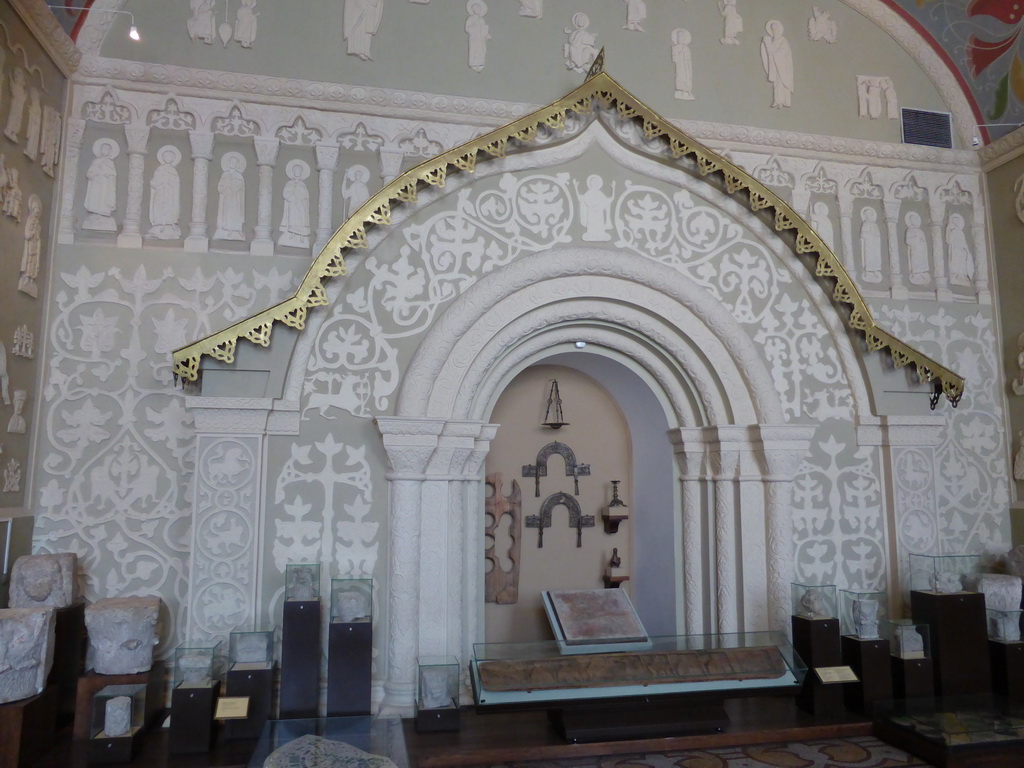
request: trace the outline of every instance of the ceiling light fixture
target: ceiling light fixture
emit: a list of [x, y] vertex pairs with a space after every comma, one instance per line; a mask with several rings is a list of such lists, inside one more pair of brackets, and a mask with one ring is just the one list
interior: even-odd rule
[[134, 19], [134, 15], [130, 12], [118, 9], [110, 9], [72, 6], [65, 6], [49, 5], [50, 11], [63, 10], [67, 10], [103, 13], [119, 13], [129, 15], [131, 22], [130, 21], [129, 37], [135, 41], [140, 41], [141, 37]]

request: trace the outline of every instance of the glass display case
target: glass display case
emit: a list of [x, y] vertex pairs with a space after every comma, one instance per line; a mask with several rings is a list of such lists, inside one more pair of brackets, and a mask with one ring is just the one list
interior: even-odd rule
[[808, 619], [825, 619], [838, 617], [837, 602], [837, 589], [835, 585], [817, 585], [797, 583], [792, 583], [792, 614]]
[[229, 634], [229, 667], [233, 670], [254, 670], [271, 668], [274, 658], [274, 629], [250, 631], [234, 631]]
[[214, 678], [218, 655], [221, 643], [210, 646], [197, 647], [191, 646], [180, 646], [175, 650], [174, 659], [174, 687], [207, 687], [211, 685]]
[[930, 592], [940, 594], [951, 594], [963, 591], [975, 591], [977, 577], [980, 571], [981, 559], [980, 555], [934, 555], [910, 554], [909, 558], [910, 562], [911, 590]]
[[988, 609], [986, 613], [987, 628], [989, 640], [1002, 643], [1015, 643], [1021, 641], [1021, 624], [1022, 610], [1007, 610], [1007, 611]]
[[363, 622], [372, 623], [372, 579], [339, 579], [332, 579], [331, 588], [331, 602], [330, 615], [332, 623], [350, 623]]
[[417, 711], [459, 707], [459, 660], [452, 656], [426, 656], [418, 658], [417, 694], [416, 703]]
[[146, 684], [130, 684], [105, 686], [93, 696], [92, 717], [90, 735], [92, 739], [105, 739], [128, 738], [141, 731], [145, 723], [145, 702]]
[[320, 573], [321, 567], [319, 563], [295, 564], [286, 564], [285, 573], [285, 596], [287, 601], [312, 601], [320, 599]]
[[890, 641], [890, 654], [895, 657], [907, 660], [930, 658], [929, 644], [930, 640], [928, 625], [915, 623], [909, 619], [898, 619], [900, 620], [885, 621], [881, 623], [882, 635]]
[[865, 592], [846, 590], [840, 590], [840, 617], [842, 634], [854, 636], [862, 640], [875, 640], [881, 637], [880, 624], [888, 618], [888, 595], [883, 592]]

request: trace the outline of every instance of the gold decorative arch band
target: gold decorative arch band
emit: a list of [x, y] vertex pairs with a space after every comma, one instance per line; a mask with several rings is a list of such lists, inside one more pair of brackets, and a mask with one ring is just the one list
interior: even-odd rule
[[367, 247], [367, 229], [392, 224], [392, 206], [415, 203], [420, 185], [443, 187], [449, 173], [473, 173], [478, 160], [504, 156], [508, 148], [535, 142], [539, 129], [564, 130], [568, 113], [590, 114], [596, 105], [616, 109], [621, 119], [640, 122], [645, 139], [666, 138], [673, 159], [692, 160], [701, 176], [720, 180], [725, 192], [733, 196], [745, 193], [750, 210], [772, 218], [775, 229], [781, 236], [792, 231], [797, 255], [816, 255], [815, 276], [834, 281], [832, 296], [837, 303], [849, 305], [845, 324], [863, 334], [869, 350], [889, 350], [895, 368], [913, 364], [920, 380], [933, 383], [932, 409], [943, 395], [956, 407], [964, 391], [964, 379], [881, 328], [875, 322], [866, 303], [837, 256], [793, 208], [762, 183], [726, 159], [692, 139], [641, 102], [603, 71], [603, 51], [582, 85], [554, 103], [426, 161], [398, 176], [373, 196], [338, 229], [310, 267], [293, 297], [173, 352], [175, 376], [187, 382], [196, 381], [204, 354], [226, 363], [233, 363], [237, 341], [243, 339], [268, 347], [275, 322], [302, 330], [310, 309], [328, 304], [324, 279], [348, 274], [344, 256], [352, 249]]

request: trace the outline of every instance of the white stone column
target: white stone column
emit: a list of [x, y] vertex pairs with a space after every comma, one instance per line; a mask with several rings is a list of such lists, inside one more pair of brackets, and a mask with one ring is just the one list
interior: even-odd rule
[[936, 195], [929, 195], [929, 210], [931, 229], [933, 261], [934, 266], [937, 301], [953, 301], [953, 295], [949, 285], [946, 267], [946, 256], [944, 227], [945, 205]]
[[276, 163], [280, 141], [275, 137], [254, 137], [254, 141], [257, 158], [258, 174], [258, 197], [257, 222], [255, 226], [254, 237], [250, 245], [250, 253], [257, 255], [274, 255], [274, 244], [271, 236], [272, 230], [272, 219], [273, 170]]
[[129, 166], [127, 185], [127, 200], [123, 225], [117, 241], [118, 247], [141, 248], [142, 244], [141, 225], [145, 162], [145, 158], [150, 130], [148, 126], [130, 125], [126, 124], [124, 128], [126, 137]]
[[728, 432], [718, 435], [719, 441], [710, 447], [712, 454], [711, 460], [713, 476], [715, 564], [717, 632], [721, 634], [739, 632], [739, 617], [742, 613], [742, 583], [739, 579], [738, 567], [739, 557], [744, 556], [737, 535], [737, 522], [740, 496], [737, 483], [738, 455], [735, 445], [730, 445], [732, 436]]
[[313, 247], [314, 256], [318, 255], [329, 240], [335, 229], [332, 222], [334, 177], [337, 166], [339, 154], [339, 145], [318, 144], [315, 149], [316, 153], [319, 184], [318, 209], [318, 217], [316, 231], [316, 237]]
[[852, 281], [857, 284], [857, 255], [854, 251], [853, 242], [853, 229], [852, 218], [854, 203], [853, 197], [841, 189], [838, 195], [838, 206], [840, 218], [840, 229], [842, 248], [841, 260]]
[[901, 204], [899, 200], [885, 199], [883, 203], [887, 225], [889, 260], [890, 294], [893, 299], [906, 299], [910, 295], [903, 281], [901, 265], [901, 253], [899, 237], [899, 217]]
[[706, 562], [703, 544], [703, 526], [705, 518], [705, 483], [708, 472], [705, 466], [706, 434], [703, 428], [682, 428], [669, 433], [681, 474], [682, 510], [682, 551], [683, 555], [682, 572], [685, 625], [683, 630], [687, 634], [702, 634], [712, 631], [705, 612], [706, 573], [711, 564]]
[[61, 244], [73, 244], [75, 240], [75, 223], [74, 208], [80, 153], [86, 125], [86, 120], [79, 118], [68, 118], [67, 123], [67, 131], [63, 162], [63, 182], [61, 198], [61, 210], [57, 234], [57, 242]]
[[[184, 402], [196, 419], [196, 469], [193, 490], [193, 514], [189, 560], [188, 624], [186, 633], [187, 641], [204, 644], [228, 639], [229, 631], [239, 627], [255, 629], [259, 622], [260, 575], [257, 570], [263, 548], [265, 483], [264, 451], [268, 420], [273, 404], [271, 399], [188, 397]], [[232, 472], [224, 472], [224, 457], [231, 457]]]
[[194, 131], [189, 133], [193, 164], [193, 182], [191, 220], [188, 234], [184, 244], [185, 250], [196, 252], [207, 252], [209, 248], [209, 240], [207, 226], [207, 212], [209, 181], [209, 165], [213, 155], [214, 134]]

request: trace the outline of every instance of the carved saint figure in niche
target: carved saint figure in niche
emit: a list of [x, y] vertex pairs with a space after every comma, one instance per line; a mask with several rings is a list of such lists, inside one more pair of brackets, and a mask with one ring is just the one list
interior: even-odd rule
[[724, 32], [720, 42], [726, 45], [738, 45], [737, 35], [743, 30], [743, 21], [736, 7], [736, 0], [719, 0], [718, 6], [724, 22]]
[[469, 37], [469, 67], [479, 73], [485, 66], [487, 42], [490, 38], [489, 27], [485, 19], [487, 7], [482, 0], [470, 0], [467, 6], [468, 16], [464, 29]]
[[682, 100], [693, 100], [692, 89], [693, 72], [691, 51], [690, 47], [691, 35], [687, 29], [678, 28], [672, 31], [672, 59], [675, 66], [675, 75], [674, 98]]
[[18, 142], [23, 120], [24, 110], [27, 94], [27, 89], [25, 83], [26, 75], [24, 69], [16, 66], [9, 77], [9, 86], [11, 94], [8, 117], [5, 127], [4, 134], [10, 141]]
[[9, 421], [7, 428], [8, 433], [24, 434], [26, 431], [26, 421], [23, 414], [27, 398], [27, 391], [19, 389], [14, 391], [13, 396], [13, 402], [14, 412]]
[[42, 205], [40, 197], [34, 193], [29, 197], [21, 265], [21, 274], [18, 285], [18, 290], [34, 297], [38, 297], [38, 289], [36, 281], [38, 277], [41, 253], [42, 215]]
[[23, 153], [35, 162], [39, 148], [41, 129], [42, 111], [40, 103], [40, 90], [34, 86], [29, 89], [29, 103], [27, 132], [26, 136], [27, 142]]
[[833, 43], [837, 42], [837, 29], [836, 22], [832, 20], [829, 12], [821, 10], [818, 6], [813, 6], [812, 16], [808, 22], [808, 32], [810, 40], [815, 41], [824, 41], [828, 43]]
[[245, 240], [243, 229], [245, 218], [245, 182], [243, 174], [246, 167], [246, 159], [238, 152], [227, 152], [221, 159], [222, 174], [218, 184], [219, 202], [218, 200], [217, 228], [214, 235], [214, 239], [231, 240]]
[[644, 31], [641, 25], [646, 18], [647, 14], [646, 2], [643, 0], [623, 0], [626, 4], [626, 23], [623, 28], [630, 31]]
[[519, 15], [530, 18], [541, 18], [543, 14], [543, 0], [520, 0]]
[[794, 72], [791, 48], [783, 35], [783, 26], [781, 22], [773, 19], [766, 23], [766, 35], [762, 36], [761, 49], [761, 58], [768, 80], [773, 85], [773, 95], [772, 108], [783, 108], [791, 106], [791, 97], [794, 90]]
[[16, 168], [12, 168], [7, 171], [7, 182], [3, 191], [3, 210], [4, 214], [20, 222], [22, 214], [22, 193], [19, 181], [19, 172]]
[[20, 484], [22, 473], [21, 465], [17, 460], [12, 458], [8, 463], [4, 470], [3, 475], [4, 480], [2, 492], [12, 492], [16, 493], [20, 491]]
[[964, 286], [970, 286], [974, 278], [975, 268], [975, 261], [967, 241], [965, 230], [965, 222], [963, 216], [958, 213], [953, 213], [950, 217], [945, 231], [949, 260], [949, 270], [950, 282], [955, 285]]
[[343, 16], [343, 35], [348, 44], [347, 55], [354, 55], [365, 61], [371, 61], [370, 48], [373, 36], [378, 31], [381, 20], [383, 0], [345, 0]]
[[861, 279], [867, 283], [880, 283], [882, 279], [882, 243], [880, 227], [877, 222], [877, 213], [872, 207], [864, 207], [861, 211], [860, 244], [861, 254]]
[[568, 69], [582, 73], [587, 72], [597, 56], [596, 39], [596, 33], [589, 32], [590, 19], [585, 13], [579, 12], [572, 16], [572, 27], [565, 28], [564, 32], [569, 36], [563, 47], [564, 58]]
[[812, 207], [810, 221], [812, 227], [818, 235], [830, 249], [835, 250], [834, 241], [834, 231], [828, 206], [825, 202], [819, 200], [814, 203]]
[[41, 158], [40, 162], [43, 170], [48, 175], [53, 176], [58, 157], [62, 119], [59, 113], [47, 104], [43, 109], [43, 123], [40, 142], [41, 146]]
[[283, 194], [284, 201], [282, 217], [279, 230], [281, 234], [278, 240], [279, 245], [305, 248], [309, 248], [310, 222], [309, 211], [310, 205], [309, 192], [305, 181], [310, 173], [310, 168], [304, 161], [295, 159], [289, 162], [286, 167], [286, 172], [289, 178], [284, 187]]
[[607, 196], [603, 191], [603, 182], [600, 176], [593, 174], [587, 177], [586, 191], [582, 191], [577, 181], [573, 181], [580, 204], [580, 223], [585, 229], [582, 239], [589, 242], [604, 242], [611, 239], [610, 231], [612, 227], [611, 208], [616, 186], [611, 184], [611, 192]]
[[0, 342], [0, 394], [2, 394], [3, 401], [5, 405], [11, 405], [11, 400], [9, 389], [10, 381], [8, 371], [6, 349], [2, 342]]
[[926, 285], [930, 279], [930, 266], [927, 237], [921, 226], [922, 222], [920, 214], [914, 211], [909, 211], [904, 219], [907, 227], [904, 238], [907, 249], [909, 273], [908, 278], [912, 285]]
[[108, 138], [97, 139], [93, 146], [94, 159], [87, 170], [86, 176], [88, 181], [84, 203], [84, 207], [89, 213], [82, 225], [83, 229], [106, 231], [116, 231], [116, 223], [112, 215], [116, 208], [117, 173], [114, 160], [118, 156], [120, 149], [116, 142]]
[[243, 48], [251, 48], [256, 37], [257, 27], [257, 21], [259, 13], [255, 11], [257, 0], [241, 0], [241, 4], [236, 13], [234, 29], [234, 40], [240, 43]]
[[345, 203], [345, 216], [350, 218], [370, 197], [370, 192], [367, 183], [370, 178], [370, 171], [363, 165], [353, 165], [346, 170], [342, 181], [340, 193]]
[[216, 35], [215, 0], [190, 0], [191, 15], [187, 22], [187, 31], [193, 42], [198, 40], [207, 44], [212, 44]]
[[180, 215], [180, 180], [176, 167], [181, 159], [181, 152], [173, 145], [167, 145], [158, 150], [157, 157], [160, 163], [154, 172], [150, 182], [149, 216], [151, 227], [146, 237], [168, 240], [180, 238], [181, 234], [179, 225]]

